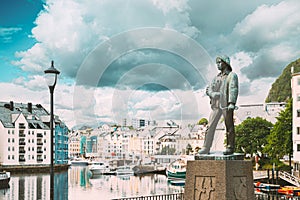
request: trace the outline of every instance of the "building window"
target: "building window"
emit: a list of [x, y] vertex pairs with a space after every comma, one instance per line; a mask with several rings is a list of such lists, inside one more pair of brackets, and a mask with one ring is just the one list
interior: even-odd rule
[[297, 133], [299, 136], [300, 132], [300, 127], [297, 127]]
[[297, 79], [297, 84], [300, 85], [300, 78]]
[[300, 110], [297, 110], [297, 117], [300, 117]]
[[14, 147], [12, 147], [12, 151], [14, 151]]
[[12, 138], [12, 143], [14, 143], [14, 138]]
[[12, 130], [12, 134], [14, 134], [14, 130]]
[[297, 150], [299, 153], [300, 149], [300, 144], [297, 144]]
[[10, 151], [10, 147], [8, 147], [8, 151]]
[[10, 155], [8, 155], [8, 160], [10, 160]]
[[12, 155], [12, 160], [14, 160], [14, 155]]
[[297, 94], [297, 101], [300, 101], [300, 94]]
[[8, 130], [8, 134], [10, 134], [10, 130]]
[[8, 138], [8, 143], [10, 143], [10, 138]]

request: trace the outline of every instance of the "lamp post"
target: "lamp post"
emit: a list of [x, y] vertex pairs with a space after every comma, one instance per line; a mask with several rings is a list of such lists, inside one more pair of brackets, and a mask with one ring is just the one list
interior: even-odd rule
[[54, 67], [54, 61], [51, 62], [51, 67], [44, 71], [47, 84], [49, 88], [50, 94], [50, 199], [53, 200], [54, 198], [54, 179], [53, 152], [53, 135], [54, 137], [53, 130], [54, 119], [53, 108], [53, 96], [54, 90], [57, 80], [57, 76], [60, 72]]

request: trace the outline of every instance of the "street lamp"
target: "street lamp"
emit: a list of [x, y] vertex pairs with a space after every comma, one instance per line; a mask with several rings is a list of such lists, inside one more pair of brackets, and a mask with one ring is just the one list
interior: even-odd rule
[[51, 67], [44, 71], [47, 84], [49, 88], [50, 94], [50, 199], [53, 200], [54, 198], [54, 178], [53, 159], [53, 126], [54, 122], [53, 105], [53, 96], [54, 90], [57, 80], [57, 76], [60, 72], [54, 67], [54, 61], [51, 62]]

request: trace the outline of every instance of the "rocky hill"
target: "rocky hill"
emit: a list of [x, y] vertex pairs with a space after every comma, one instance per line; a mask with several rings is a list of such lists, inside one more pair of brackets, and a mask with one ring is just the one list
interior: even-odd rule
[[276, 80], [273, 84], [265, 101], [266, 103], [271, 102], [286, 102], [290, 97], [291, 99], [291, 67], [295, 68], [294, 69], [294, 73], [300, 72], [300, 58], [293, 62], [292, 62], [287, 66], [285, 68], [282, 73]]

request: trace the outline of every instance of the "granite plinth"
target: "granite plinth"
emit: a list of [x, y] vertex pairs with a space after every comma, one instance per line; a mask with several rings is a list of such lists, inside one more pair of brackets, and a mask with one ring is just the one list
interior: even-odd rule
[[242, 153], [236, 153], [228, 155], [223, 155], [223, 152], [210, 152], [210, 154], [196, 154], [195, 156], [195, 160], [244, 160], [244, 154]]
[[188, 161], [187, 166], [187, 170], [186, 177], [184, 198], [188, 200], [253, 200], [254, 198], [253, 174], [252, 169], [252, 165], [251, 161], [237, 160], [197, 160], [193, 161]]

